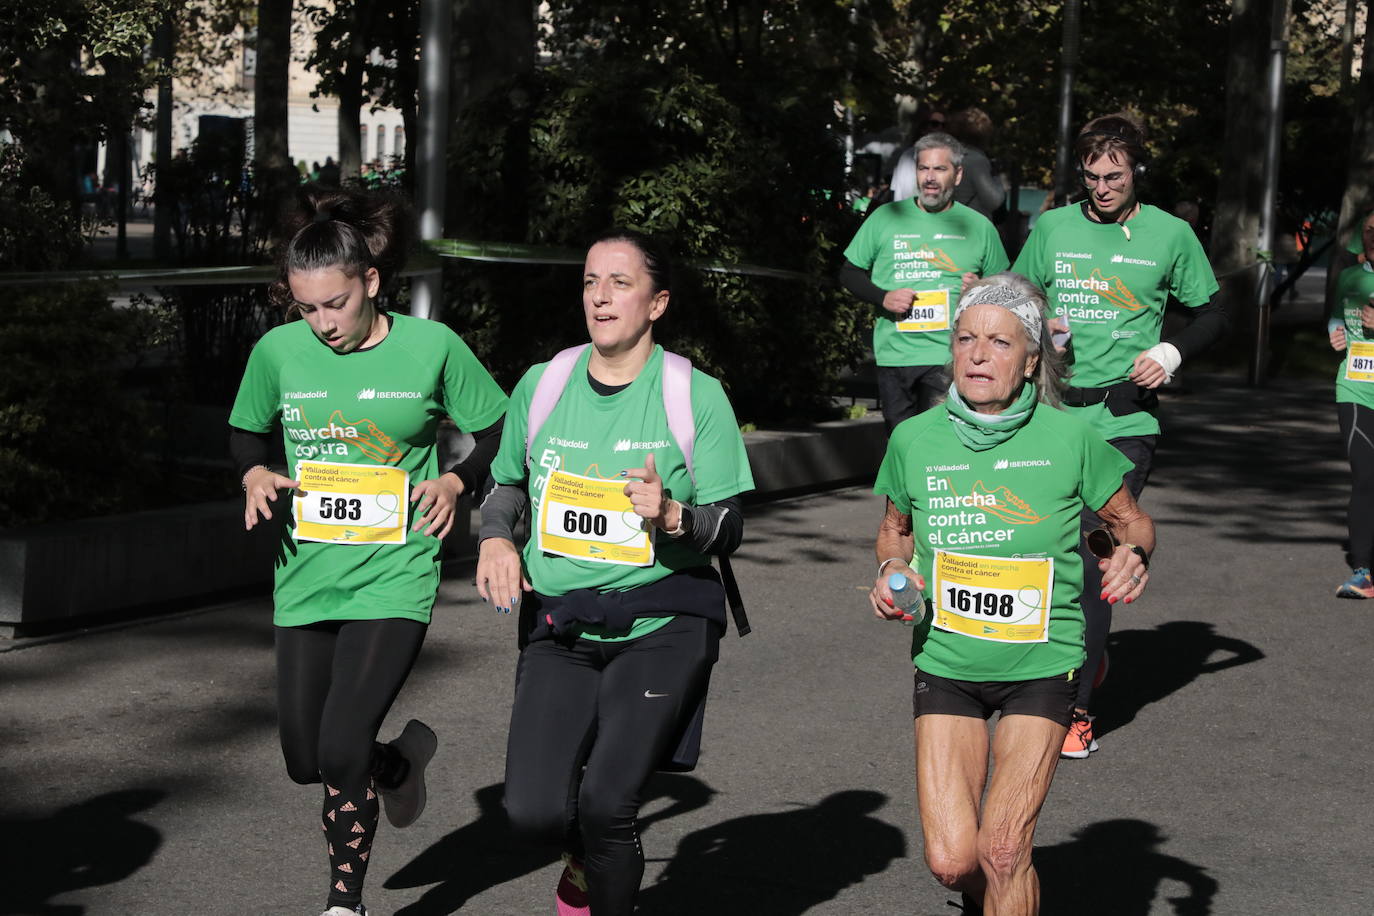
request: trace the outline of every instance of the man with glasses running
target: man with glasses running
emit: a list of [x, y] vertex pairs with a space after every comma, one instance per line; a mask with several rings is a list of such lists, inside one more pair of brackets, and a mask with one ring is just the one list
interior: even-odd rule
[[[1225, 313], [1215, 299], [1219, 286], [1198, 239], [1186, 222], [1137, 199], [1136, 184], [1146, 171], [1145, 131], [1132, 116], [1120, 112], [1089, 121], [1077, 137], [1074, 149], [1087, 199], [1042, 214], [1012, 269], [1044, 288], [1062, 335], [1067, 332], [1067, 359], [1070, 375], [1064, 408], [1082, 417], [1135, 464], [1124, 481], [1137, 500], [1149, 475], [1160, 427], [1156, 417], [1158, 387], [1171, 379], [1183, 361], [1219, 340], [1228, 328]], [[1084, 758], [1097, 749], [1089, 708], [1094, 683], [1105, 670], [1105, 649], [1113, 607], [1103, 599], [1098, 561], [1084, 545], [1084, 586], [1081, 601], [1086, 621], [1086, 663], [1072, 723], [1062, 752], [1065, 757]], [[1165, 305], [1171, 296], [1190, 309], [1192, 322], [1168, 340], [1160, 340]], [[1101, 519], [1086, 509], [1082, 517], [1085, 532], [1101, 527]]]

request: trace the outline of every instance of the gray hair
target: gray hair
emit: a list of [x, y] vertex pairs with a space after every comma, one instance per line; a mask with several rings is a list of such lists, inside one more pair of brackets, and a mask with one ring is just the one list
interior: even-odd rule
[[[1063, 358], [1057, 351], [1052, 340], [1046, 296], [1040, 288], [1022, 275], [1008, 271], [974, 281], [960, 298], [960, 311], [975, 304], [1014, 305], [1023, 309], [1030, 303], [1037, 310], [1039, 322], [1028, 322], [1014, 311], [1031, 351], [1040, 355], [1035, 378], [1039, 400], [1053, 407], [1059, 407], [1065, 389], [1067, 372]], [[999, 288], [998, 293], [989, 296], [990, 302], [981, 302], [976, 294], [979, 289], [987, 289], [992, 294], [992, 288]], [[1007, 289], [1015, 294], [1015, 299], [1008, 302], [998, 301], [1005, 298]], [[1031, 330], [1038, 324], [1038, 335]], [[951, 333], [951, 348], [955, 338]]]
[[951, 163], [954, 168], [961, 168], [965, 153], [964, 146], [950, 134], [942, 132], [932, 132], [922, 136], [914, 145], [914, 155], [917, 163], [919, 163], [920, 152], [931, 149], [946, 149], [949, 153]]

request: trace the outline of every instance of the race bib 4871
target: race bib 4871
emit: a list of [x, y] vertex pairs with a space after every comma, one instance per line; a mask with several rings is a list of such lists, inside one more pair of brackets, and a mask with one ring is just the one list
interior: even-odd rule
[[1350, 341], [1349, 346], [1349, 351], [1346, 364], [1346, 379], [1351, 381], [1364, 382], [1374, 382], [1374, 341]]
[[297, 540], [341, 544], [400, 544], [405, 542], [408, 504], [408, 473], [400, 468], [302, 460], [297, 463], [297, 476], [301, 485], [294, 502], [296, 525], [294, 535]]
[[932, 601], [935, 610], [933, 625], [939, 629], [980, 639], [1009, 643], [1047, 643], [1053, 579], [1053, 558], [1033, 558], [987, 557], [937, 550], [934, 557]]

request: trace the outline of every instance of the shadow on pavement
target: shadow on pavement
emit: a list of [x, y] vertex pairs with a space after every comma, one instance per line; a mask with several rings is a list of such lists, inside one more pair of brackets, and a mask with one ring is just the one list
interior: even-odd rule
[[893, 860], [907, 856], [903, 831], [870, 815], [884, 807], [889, 797], [873, 790], [852, 790], [834, 793], [813, 806], [799, 806], [796, 810], [734, 818], [685, 836], [657, 882], [643, 889], [638, 900], [641, 912], [657, 914], [714, 914], [718, 916], [742, 916], [799, 914], [835, 898], [843, 890], [885, 870]]
[[1111, 633], [1108, 640], [1109, 675], [1094, 695], [1095, 718], [1094, 733], [1101, 736], [1130, 723], [1141, 709], [1166, 697], [1189, 684], [1199, 676], [1265, 659], [1265, 653], [1249, 642], [1215, 633], [1214, 624], [1198, 621], [1169, 621], [1149, 630], [1122, 630]]
[[[394, 873], [383, 884], [388, 889], [412, 888], [435, 884], [419, 900], [397, 911], [397, 916], [446, 916], [461, 909], [468, 900], [492, 887], [527, 875], [559, 860], [560, 850], [524, 844], [511, 833], [503, 804], [504, 785], [499, 783], [480, 788], [474, 795], [480, 813], [476, 820], [448, 834]], [[648, 784], [643, 804], [646, 808], [666, 798], [668, 805], [639, 818], [641, 833], [649, 825], [708, 805], [715, 791], [695, 777], [671, 774], [656, 774]], [[552, 909], [554, 885], [551, 881], [546, 898], [530, 911]]]
[[1119, 819], [1094, 823], [1075, 833], [1073, 841], [1034, 849], [1033, 860], [1041, 884], [1041, 912], [1058, 916], [1147, 916], [1160, 910], [1151, 906], [1162, 890], [1175, 916], [1201, 916], [1212, 913], [1212, 902], [1220, 885], [1206, 873], [1205, 868], [1158, 851], [1167, 839], [1155, 824], [1133, 819]]
[[51, 898], [75, 890], [109, 884], [127, 878], [148, 863], [163, 842], [159, 831], [134, 819], [134, 815], [158, 805], [166, 793], [151, 789], [131, 789], [100, 795], [39, 820], [0, 819], [0, 836], [6, 837], [3, 890], [0, 894], [0, 914], [32, 916], [80, 916], [87, 911], [82, 905], [50, 903]]
[[1196, 394], [1168, 398], [1159, 449], [1144, 500], [1148, 503], [1151, 491], [1182, 491], [1191, 495], [1187, 512], [1170, 511], [1155, 520], [1164, 528], [1180, 524], [1207, 528], [1214, 538], [1256, 543], [1332, 543], [1329, 534], [1313, 532], [1312, 519], [1343, 518], [1349, 494], [1348, 468], [1336, 426], [1334, 401], [1327, 386], [1304, 382], [1252, 390], [1232, 380], [1212, 377], [1200, 383]]

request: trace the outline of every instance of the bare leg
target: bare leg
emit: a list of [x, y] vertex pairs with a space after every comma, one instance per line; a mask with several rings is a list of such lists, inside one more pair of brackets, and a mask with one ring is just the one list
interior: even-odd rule
[[978, 847], [979, 823], [978, 809], [986, 782], [988, 761], [988, 737], [986, 721], [973, 717], [933, 714], [915, 719], [915, 752], [919, 811], [924, 841], [926, 861], [933, 875], [946, 887], [966, 893], [976, 900], [983, 896], [985, 881], [980, 867]]
[[1039, 883], [1032, 865], [1033, 834], [1037, 819], [1050, 787], [1066, 732], [1066, 727], [1039, 716], [1015, 715], [1000, 718], [993, 739], [993, 770], [977, 840], [977, 855], [988, 886], [983, 903], [987, 916], [1033, 916], [1039, 912]]

